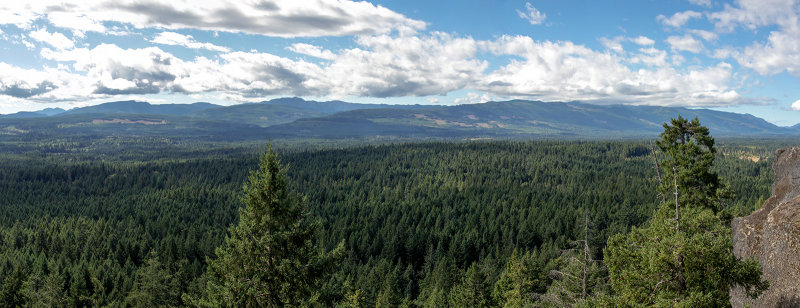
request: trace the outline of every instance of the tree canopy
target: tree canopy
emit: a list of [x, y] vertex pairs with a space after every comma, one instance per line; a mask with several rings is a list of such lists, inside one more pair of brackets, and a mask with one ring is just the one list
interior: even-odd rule
[[754, 260], [738, 260], [733, 254], [731, 231], [715, 213], [724, 197], [719, 178], [711, 169], [715, 157], [714, 140], [696, 118], [691, 122], [679, 117], [666, 124], [658, 144], [666, 158], [661, 164], [664, 175], [659, 186], [659, 193], [664, 194], [672, 193], [675, 199], [665, 198], [652, 218], [642, 227], [634, 227], [630, 233], [611, 236], [605, 248], [605, 262], [609, 270], [611, 283], [615, 294], [612, 302], [619, 306], [631, 306], [644, 304], [653, 306], [708, 307], [729, 307], [729, 290], [734, 286], [743, 286], [754, 298], [769, 285], [760, 279], [762, 267]]

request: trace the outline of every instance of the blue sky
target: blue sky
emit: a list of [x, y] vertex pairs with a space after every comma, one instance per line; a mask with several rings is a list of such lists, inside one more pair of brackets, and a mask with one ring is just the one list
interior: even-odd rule
[[583, 101], [593, 103], [698, 107], [753, 114], [784, 127], [800, 122], [800, 1], [791, 0], [531, 1], [426, 1], [388, 0], [368, 2], [337, 0], [237, 1], [57, 1], [4, 1], [0, 6], [0, 114], [53, 107], [70, 108], [118, 100], [136, 99], [157, 103], [187, 103], [201, 101], [227, 105], [287, 96], [368, 103], [448, 105], [514, 99], [553, 101]]

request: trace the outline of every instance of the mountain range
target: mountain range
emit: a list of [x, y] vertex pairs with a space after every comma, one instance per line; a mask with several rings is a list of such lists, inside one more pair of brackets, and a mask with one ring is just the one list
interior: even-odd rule
[[92, 136], [145, 135], [178, 136], [217, 139], [253, 139], [282, 138], [291, 139], [314, 138], [531, 138], [621, 138], [654, 136], [663, 130], [662, 124], [673, 117], [698, 118], [716, 136], [800, 136], [800, 125], [780, 127], [752, 115], [711, 110], [667, 107], [618, 105], [598, 105], [579, 102], [546, 102], [519, 100], [450, 106], [359, 104], [340, 101], [317, 102], [294, 98], [281, 98], [263, 102], [224, 106], [201, 102], [190, 104], [153, 104], [135, 101], [121, 101], [68, 110], [52, 108], [34, 112], [23, 112], [0, 116], [0, 135], [21, 137], [27, 135], [88, 135]]

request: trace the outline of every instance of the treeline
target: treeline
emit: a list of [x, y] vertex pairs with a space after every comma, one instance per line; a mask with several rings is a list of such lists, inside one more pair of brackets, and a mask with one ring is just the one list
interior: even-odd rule
[[[289, 166], [289, 189], [306, 198], [311, 218], [319, 220], [321, 226], [313, 242], [327, 252], [344, 242], [344, 254], [336, 270], [316, 288], [315, 303], [322, 305], [391, 306], [438, 306], [476, 300], [490, 306], [525, 290], [543, 294], [556, 279], [549, 272], [563, 266], [562, 252], [587, 235], [592, 259], [603, 259], [602, 248], [609, 237], [646, 222], [660, 201], [648, 142], [571, 142], [517, 142], [428, 143], [355, 147], [336, 150], [288, 151], [281, 154], [281, 161]], [[60, 162], [51, 158], [38, 160], [5, 160], [0, 163], [0, 206], [5, 214], [0, 217], [0, 295], [5, 306], [116, 306], [181, 305], [204, 286], [207, 262], [224, 238], [226, 227], [237, 222], [242, 188], [249, 171], [259, 165], [257, 156], [236, 154], [211, 158], [116, 162]], [[730, 217], [747, 213], [768, 196], [771, 183], [771, 145], [747, 146], [729, 144], [719, 150], [716, 167], [738, 197], [724, 206]], [[466, 298], [465, 288], [477, 295]], [[588, 232], [584, 235], [584, 221], [589, 221]]]

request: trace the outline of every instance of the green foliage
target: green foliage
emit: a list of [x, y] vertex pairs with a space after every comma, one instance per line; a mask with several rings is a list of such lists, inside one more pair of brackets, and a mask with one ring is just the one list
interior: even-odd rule
[[487, 307], [492, 307], [494, 304], [491, 296], [490, 287], [487, 276], [483, 272], [477, 264], [473, 263], [468, 269], [458, 284], [451, 289], [449, 296], [449, 302], [451, 306], [458, 307], [474, 307], [478, 308]]
[[682, 211], [681, 232], [675, 232], [672, 207], [668, 204], [658, 210], [646, 228], [634, 228], [628, 235], [618, 235], [611, 238], [606, 247], [606, 263], [609, 268], [612, 285], [616, 293], [616, 299], [625, 305], [639, 303], [661, 306], [678, 303], [683, 307], [717, 307], [729, 305], [729, 288], [739, 285], [748, 288], [754, 295], [766, 289], [767, 284], [760, 280], [761, 267], [752, 260], [738, 261], [732, 253], [731, 230], [720, 222], [711, 210], [698, 207], [687, 207]]
[[181, 291], [179, 283], [180, 275], [173, 275], [158, 259], [158, 255], [155, 251], [151, 251], [145, 264], [141, 269], [137, 271], [136, 278], [131, 292], [125, 297], [125, 304], [134, 307], [175, 307], [181, 305]]
[[[306, 197], [310, 217], [321, 220], [320, 228], [312, 240], [314, 256], [333, 250], [344, 240], [345, 256], [336, 269], [310, 296], [320, 307], [348, 303], [371, 308], [379, 302], [416, 306], [423, 293], [434, 303], [452, 303], [469, 267], [476, 263], [492, 291], [513, 251], [537, 251], [543, 265], [558, 255], [558, 249], [584, 236], [580, 224], [586, 206], [596, 229], [589, 241], [593, 247], [602, 247], [608, 237], [644, 223], [657, 206], [656, 182], [648, 145], [643, 142], [584, 142], [540, 141], [532, 142], [497, 142], [429, 143], [344, 147], [337, 143], [324, 150], [309, 144], [281, 152], [282, 160], [293, 167], [287, 173], [287, 187]], [[255, 148], [232, 148], [216, 143], [200, 143], [161, 137], [143, 138], [114, 137], [98, 140], [66, 138], [44, 143], [37, 141], [0, 143], [0, 238], [0, 282], [21, 281], [21, 290], [9, 287], [1, 294], [14, 294], [31, 306], [49, 306], [40, 295], [50, 280], [52, 304], [121, 306], [129, 296], [159, 290], [142, 288], [145, 277], [171, 277], [164, 285], [176, 284], [185, 295], [178, 307], [200, 297], [209, 279], [206, 261], [223, 242], [226, 228], [237, 223], [242, 183], [259, 163]], [[735, 215], [745, 215], [769, 195], [771, 184], [771, 156], [782, 143], [758, 140], [720, 142], [714, 171], [728, 179], [737, 197], [725, 205]], [[158, 251], [158, 266], [150, 266], [150, 251]], [[435, 270], [437, 263], [449, 264], [449, 271]], [[596, 249], [591, 258], [603, 259], [602, 250]], [[320, 269], [332, 263], [319, 261]], [[422, 283], [427, 277], [439, 283]], [[756, 162], [741, 157], [761, 157]]]
[[719, 178], [711, 169], [715, 157], [714, 140], [696, 118], [690, 122], [680, 117], [665, 125], [665, 130], [658, 144], [667, 157], [662, 164], [665, 175], [659, 189], [662, 194], [672, 191], [674, 199], [666, 198], [645, 227], [634, 227], [628, 235], [619, 234], [610, 238], [605, 249], [605, 260], [615, 294], [612, 301], [618, 306], [633, 306], [644, 305], [662, 307], [720, 307], [729, 306], [729, 290], [734, 286], [743, 286], [751, 296], [756, 296], [769, 285], [760, 279], [761, 273], [760, 266], [752, 260], [740, 261], [732, 254], [731, 229], [714, 213], [721, 209], [723, 199], [730, 196], [722, 187]]
[[305, 209], [301, 201], [287, 190], [286, 170], [270, 147], [268, 151], [262, 158], [259, 168], [250, 174], [248, 182], [245, 186], [242, 201], [246, 206], [239, 211], [240, 220], [238, 224], [230, 228], [222, 246], [216, 249], [217, 259], [211, 260], [208, 269], [212, 278], [208, 283], [205, 304], [241, 307], [272, 307], [297, 306], [305, 299], [310, 297], [316, 276], [312, 240], [317, 227], [307, 219]]
[[663, 178], [657, 190], [668, 200], [674, 196], [680, 204], [699, 206], [711, 209], [717, 212], [723, 209], [722, 202], [733, 197], [721, 183], [720, 177], [711, 169], [716, 156], [715, 141], [709, 134], [708, 128], [702, 126], [697, 118], [690, 121], [679, 116], [677, 119], [672, 119], [670, 124], [664, 124], [664, 132], [660, 134], [661, 140], [655, 142], [666, 157], [661, 163]]
[[591, 259], [587, 259], [587, 255], [581, 250], [567, 250], [553, 261], [553, 266], [557, 268], [556, 270], [551, 270], [550, 275], [553, 279], [546, 292], [541, 298], [541, 303], [546, 306], [551, 307], [575, 307], [587, 305], [589, 300], [593, 297], [597, 297], [608, 293], [607, 269], [597, 261]]
[[532, 253], [528, 252], [520, 255], [515, 251], [507, 262], [505, 267], [494, 287], [492, 294], [499, 306], [504, 307], [533, 307], [537, 300], [540, 293], [544, 293], [548, 282], [544, 265], [540, 257], [536, 252]]

